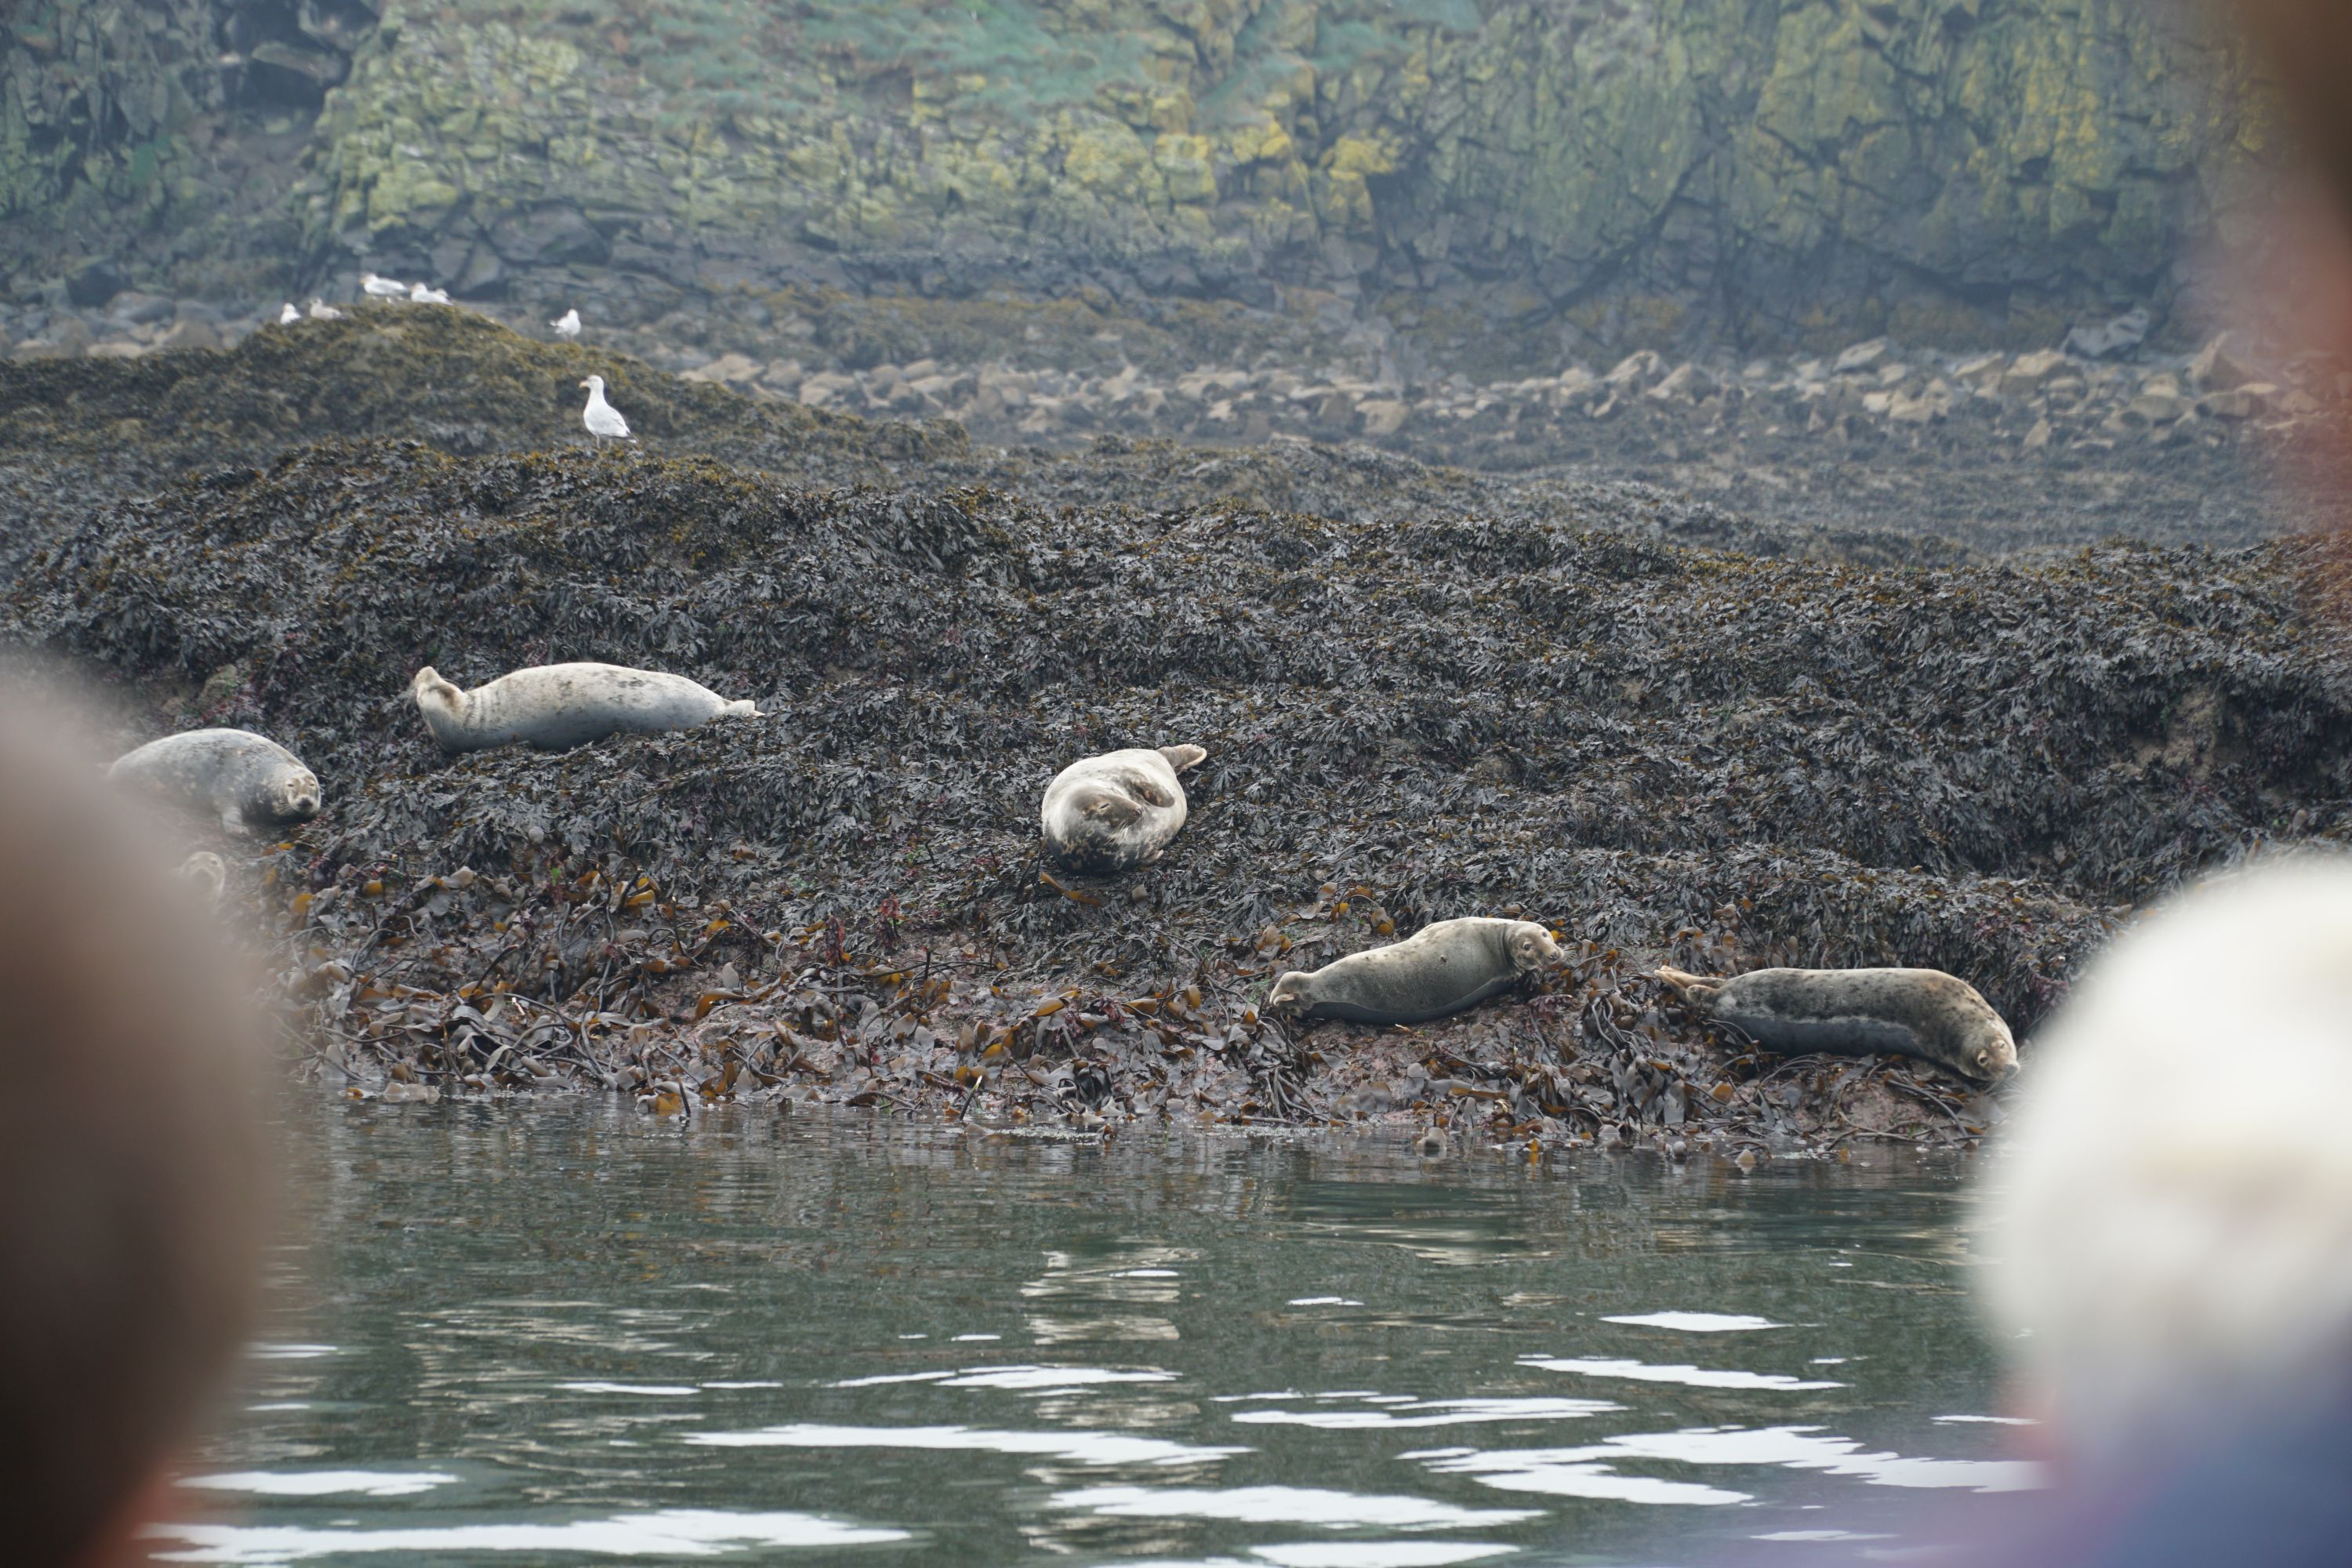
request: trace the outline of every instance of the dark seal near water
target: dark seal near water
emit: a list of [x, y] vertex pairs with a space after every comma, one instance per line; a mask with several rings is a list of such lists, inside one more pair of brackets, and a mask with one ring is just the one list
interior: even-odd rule
[[1435, 921], [1403, 942], [1350, 955], [1312, 972], [1290, 971], [1279, 976], [1265, 999], [1269, 1011], [1380, 1025], [1412, 1025], [1454, 1015], [1510, 989], [1523, 976], [1562, 961], [1563, 955], [1546, 928], [1532, 921], [1475, 917]]
[[434, 739], [447, 752], [470, 752], [522, 742], [549, 750], [575, 746], [618, 732], [653, 733], [688, 728], [719, 717], [761, 717], [752, 700], [728, 700], [698, 683], [681, 676], [593, 662], [574, 662], [524, 668], [466, 691], [426, 666], [413, 678], [411, 690]]
[[241, 729], [219, 728], [186, 731], [159, 739], [121, 756], [110, 767], [110, 777], [153, 797], [216, 814], [225, 828], [237, 832], [310, 818], [318, 813], [322, 796], [318, 779], [293, 752], [265, 737]]
[[1973, 986], [1942, 971], [1905, 968], [1832, 970], [1767, 968], [1722, 981], [1662, 966], [1656, 973], [1693, 1012], [1737, 1028], [1768, 1049], [1783, 1055], [1819, 1052], [1840, 1055], [1903, 1054], [1924, 1059], [1982, 1083], [1999, 1082], [2015, 1070], [2018, 1057], [2009, 1026]]
[[1128, 749], [1087, 758], [1064, 768], [1050, 783], [1042, 800], [1041, 821], [1049, 854], [1065, 868], [1087, 874], [1112, 874], [1157, 860], [1188, 817], [1188, 802], [1177, 775], [1206, 759], [1205, 748], [1188, 744], [1152, 749]]

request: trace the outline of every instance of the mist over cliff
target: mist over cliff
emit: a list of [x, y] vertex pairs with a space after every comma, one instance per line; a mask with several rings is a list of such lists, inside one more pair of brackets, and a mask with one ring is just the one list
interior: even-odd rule
[[652, 320], [688, 294], [791, 289], [926, 300], [1083, 298], [1128, 309], [1276, 311], [1389, 353], [1495, 373], [1577, 355], [1721, 341], [1765, 351], [1831, 348], [1873, 333], [1948, 346], [2048, 346], [2073, 323], [2141, 306], [2162, 333], [2196, 310], [2188, 258], [2259, 238], [2242, 213], [2262, 190], [2278, 137], [2243, 62], [2170, 5], [2119, 0], [1590, 0], [1524, 6], [1463, 0], [984, 0], [939, 8], [890, 0], [748, 5], [715, 0], [145, 0], [133, 5], [36, 0], [0, 18], [0, 268], [16, 300], [119, 288], [262, 300], [383, 268], [482, 300], [583, 296], [615, 319]]

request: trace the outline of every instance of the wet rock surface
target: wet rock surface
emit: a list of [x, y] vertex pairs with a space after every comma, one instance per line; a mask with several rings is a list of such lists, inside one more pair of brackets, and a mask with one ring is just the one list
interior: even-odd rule
[[[1338, 515], [1462, 504], [1499, 515], [1632, 479], [1718, 508], [1717, 543], [1891, 561], [1925, 559], [1887, 536], [1936, 537], [1987, 552], [2073, 546], [2113, 536], [2234, 546], [2334, 521], [2299, 455], [2342, 447], [2352, 366], [2321, 354], [2284, 355], [2223, 334], [2189, 352], [2094, 358], [2055, 350], [1956, 355], [1869, 340], [1832, 356], [1675, 361], [1653, 353], [1505, 382], [1398, 381], [1371, 355], [1321, 358], [1307, 338], [1223, 365], [1192, 363], [1188, 334], [1089, 312], [1058, 313], [1025, 351], [966, 361], [1036, 313], [1006, 308], [972, 320], [897, 321], [888, 360], [845, 317], [738, 314], [592, 327], [582, 345], [554, 344], [542, 319], [522, 312], [519, 334], [473, 309], [352, 304], [348, 320], [265, 327], [223, 322], [168, 300], [129, 295], [100, 314], [20, 317], [19, 363], [113, 359], [122, 365], [0, 375], [0, 402], [30, 425], [0, 446], [77, 452], [149, 478], [239, 452], [268, 454], [295, 434], [415, 434], [453, 451], [534, 447], [575, 437], [577, 382], [600, 373], [643, 439], [660, 449], [708, 451], [815, 482], [878, 479], [910, 456], [937, 474], [961, 443], [955, 479], [1087, 499], [1173, 504], [1229, 496]], [[173, 350], [236, 343], [226, 364], [187, 359]], [[1206, 337], [1225, 351], [1242, 342], [1226, 323]]]
[[[1367, 448], [1221, 451], [1122, 438], [1076, 455], [982, 450], [951, 423], [885, 426], [606, 364], [644, 449], [549, 448], [548, 425], [576, 418], [581, 349], [522, 342], [451, 310], [428, 326], [383, 311], [205, 353], [0, 366], [13, 507], [0, 638], [95, 668], [130, 706], [123, 745], [198, 721], [250, 727], [294, 748], [326, 786], [322, 815], [268, 848], [193, 837], [229, 860], [228, 898], [274, 959], [299, 1059], [359, 1093], [477, 1095], [588, 1086], [677, 1115], [715, 1098], [812, 1099], [1097, 1132], [1143, 1119], [1440, 1121], [1494, 1139], [1820, 1149], [1863, 1138], [1965, 1142], [1998, 1119], [1998, 1103], [1919, 1064], [1762, 1058], [1676, 1010], [1645, 972], [1900, 963], [1945, 968], [1979, 986], [2024, 1038], [2130, 908], [2260, 845], [2352, 837], [2352, 701], [2339, 639], [2306, 614], [2326, 547], [2289, 541], [2231, 550], [2121, 544], [2022, 561], [1884, 528], [1866, 543], [1753, 520], [1648, 486], [1460, 474]], [[420, 663], [466, 684], [558, 658], [667, 668], [759, 704], [766, 718], [546, 753], [516, 749], [445, 759], [404, 692]], [[1539, 919], [1559, 932], [1570, 963], [1520, 995], [1412, 1031], [1281, 1024], [1257, 1009], [1273, 976], [1469, 912]], [[1117, 880], [1066, 877], [1041, 858], [1035, 802], [1055, 770], [1088, 752], [1190, 742], [1211, 752], [1187, 782], [1192, 816], [1161, 864]], [[24, 499], [71, 474], [89, 500]]]

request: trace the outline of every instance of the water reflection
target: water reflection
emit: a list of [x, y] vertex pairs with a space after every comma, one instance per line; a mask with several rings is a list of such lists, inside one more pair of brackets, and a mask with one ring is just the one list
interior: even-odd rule
[[[166, 1550], [185, 1562], [756, 1559], [853, 1547], [898, 1561], [1361, 1564], [1727, 1560], [1736, 1544], [1884, 1532], [1874, 1492], [1931, 1486], [1970, 1496], [2031, 1481], [2002, 1452], [1991, 1365], [1959, 1289], [1969, 1258], [1957, 1222], [1961, 1167], [1681, 1169], [1626, 1156], [1540, 1168], [1475, 1156], [1434, 1164], [1360, 1140], [1147, 1137], [1102, 1147], [997, 1139], [872, 1120], [726, 1111], [684, 1129], [648, 1126], [622, 1109], [574, 1104], [542, 1110], [321, 1108], [289, 1131], [317, 1194], [316, 1239], [286, 1257], [306, 1294], [252, 1362], [243, 1426], [215, 1442], [192, 1491], [238, 1515], [175, 1526]], [[1491, 1446], [1432, 1447], [1454, 1431]]]

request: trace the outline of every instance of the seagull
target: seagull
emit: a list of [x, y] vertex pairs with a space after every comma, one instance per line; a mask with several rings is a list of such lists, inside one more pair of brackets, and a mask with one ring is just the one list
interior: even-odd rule
[[373, 297], [402, 298], [409, 293], [408, 286], [397, 280], [389, 279], [370, 271], [362, 275], [362, 287], [365, 293]]
[[446, 290], [430, 289], [420, 280], [412, 286], [408, 298], [415, 302], [446, 304], [450, 302], [450, 297]]
[[562, 317], [550, 323], [559, 336], [568, 341], [576, 341], [582, 329], [582, 322], [577, 308], [568, 309]]
[[292, 302], [287, 302], [283, 304], [277, 324], [282, 325], [294, 324], [302, 319], [301, 313]]
[[583, 426], [601, 446], [602, 438], [610, 437], [624, 440], [634, 440], [625, 417], [604, 399], [604, 379], [600, 375], [592, 375], [579, 384], [589, 390], [589, 397], [583, 415]]
[[311, 319], [324, 321], [332, 321], [343, 319], [345, 313], [335, 308], [324, 304], [321, 300], [314, 297], [309, 308], [308, 313]]

